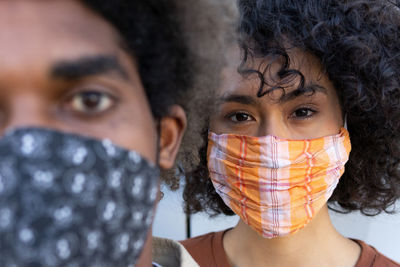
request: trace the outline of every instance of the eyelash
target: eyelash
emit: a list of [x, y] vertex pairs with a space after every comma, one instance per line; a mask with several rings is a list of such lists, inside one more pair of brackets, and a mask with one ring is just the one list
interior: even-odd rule
[[[88, 87], [80, 90], [77, 90], [69, 94], [66, 98], [65, 102], [68, 109], [72, 110], [72, 111], [80, 116], [87, 117], [96, 117], [100, 116], [114, 108], [118, 101], [118, 98], [113, 95], [113, 94], [106, 92], [106, 91], [99, 88], [92, 88]], [[83, 104], [78, 102], [74, 102], [75, 98], [78, 97], [84, 97], [85, 95], [86, 94], [98, 94], [100, 98], [102, 98], [107, 97], [109, 101], [113, 102], [105, 110], [95, 111], [97, 110], [92, 111], [88, 110], [86, 111], [82, 110], [78, 110], [80, 109], [72, 106], [75, 104]], [[104, 99], [100, 99], [98, 103], [101, 104]], [[85, 108], [84, 106], [83, 109]]]
[[[290, 114], [289, 118], [291, 118], [297, 120], [304, 120], [311, 119], [317, 112], [317, 110], [314, 110], [316, 109], [309, 106], [304, 106], [302, 107], [297, 108]], [[305, 110], [312, 113], [311, 115], [303, 116], [304, 117], [299, 117], [294, 114], [297, 112], [302, 110]]]
[[[289, 118], [297, 120], [304, 120], [311, 119], [317, 112], [318, 111], [314, 108], [308, 106], [304, 106], [302, 107], [297, 108], [290, 114]], [[250, 121], [255, 120], [253, 117], [253, 116], [246, 112], [242, 111], [237, 111], [235, 112], [227, 114], [226, 117], [230, 122], [235, 124], [242, 123], [246, 123]], [[241, 121], [237, 120], [235, 122], [232, 118], [233, 116], [237, 116], [238, 115], [243, 115], [247, 116], [251, 118], [251, 120], [245, 120]], [[311, 112], [311, 115], [302, 116], [302, 117], [296, 115], [295, 113], [302, 110], [304, 111]]]
[[246, 112], [242, 111], [238, 111], [230, 113], [225, 117], [232, 123], [236, 123], [234, 124], [241, 123], [245, 123], [251, 121], [249, 120], [239, 121], [235, 121], [231, 118], [234, 116], [242, 114], [243, 115], [250, 117], [253, 121], [255, 120], [253, 116]]

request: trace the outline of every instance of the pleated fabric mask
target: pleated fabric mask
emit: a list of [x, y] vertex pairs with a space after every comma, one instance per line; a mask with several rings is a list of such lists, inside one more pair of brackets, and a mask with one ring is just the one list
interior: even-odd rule
[[247, 224], [265, 238], [273, 238], [296, 233], [307, 225], [327, 202], [337, 185], [340, 178], [344, 172], [344, 167], [349, 158], [351, 147], [349, 132], [343, 127], [339, 134], [311, 140], [293, 140], [281, 139], [274, 136], [255, 137], [226, 134], [218, 135], [214, 133], [209, 133], [208, 153], [208, 165], [210, 176], [216, 191], [227, 205]]
[[154, 206], [158, 192], [159, 170], [134, 151], [129, 151], [114, 145], [108, 140], [100, 140], [38, 128], [24, 128], [10, 132], [0, 139], [0, 267], [31, 266], [55, 267], [62, 266], [74, 267], [107, 266], [134, 266], [144, 246], [153, 217]]

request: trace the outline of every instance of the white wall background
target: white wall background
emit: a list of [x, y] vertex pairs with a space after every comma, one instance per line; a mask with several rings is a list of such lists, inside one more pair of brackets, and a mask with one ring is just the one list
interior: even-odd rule
[[[385, 255], [394, 260], [400, 262], [400, 214], [390, 215], [385, 214], [374, 217], [367, 217], [358, 213], [354, 213], [345, 215], [331, 212], [332, 221], [337, 229], [345, 236], [360, 239], [373, 246]], [[186, 238], [186, 217], [182, 210], [182, 203], [181, 192], [173, 192], [163, 189], [165, 195], [158, 207], [153, 229], [153, 235], [178, 240], [182, 240]], [[207, 215], [195, 215], [191, 220], [191, 225], [192, 237], [213, 231], [218, 231], [232, 227], [237, 223], [238, 217], [222, 216], [210, 219]], [[400, 207], [400, 202], [397, 206]]]

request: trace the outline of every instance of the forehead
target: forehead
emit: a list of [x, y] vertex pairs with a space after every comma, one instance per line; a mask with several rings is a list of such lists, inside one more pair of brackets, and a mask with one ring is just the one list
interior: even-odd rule
[[10, 67], [14, 64], [16, 68], [20, 68], [19, 64], [29, 62], [37, 64], [45, 64], [49, 61], [67, 58], [81, 57], [83, 55], [94, 54], [100, 51], [105, 51], [112, 52], [117, 49], [117, 34], [113, 29], [105, 20], [98, 16], [78, 1], [70, 0], [2, 0], [0, 3], [0, 57], [3, 63]]
[[[244, 75], [239, 73], [238, 69], [242, 62], [242, 58], [240, 53], [240, 49], [236, 47], [231, 47], [228, 51], [228, 56], [227, 65], [223, 68], [222, 75], [222, 84], [219, 89], [219, 95], [222, 96], [234, 94], [239, 94], [256, 96], [261, 85], [260, 77], [256, 74]], [[329, 91], [334, 89], [327, 76], [324, 72], [323, 67], [317, 57], [309, 53], [304, 52], [298, 49], [292, 49], [287, 52], [290, 59], [290, 69], [298, 70], [304, 75], [306, 86], [313, 85], [318, 85], [325, 88]], [[263, 74], [264, 79], [266, 83], [264, 89], [267, 90], [281, 81], [277, 76], [278, 71], [282, 66], [282, 61], [278, 60], [273, 60], [269, 57], [261, 58], [249, 58], [244, 68], [258, 71]], [[291, 81], [284, 85], [286, 94], [298, 88], [300, 78], [295, 75]], [[281, 94], [279, 89], [276, 93]]]

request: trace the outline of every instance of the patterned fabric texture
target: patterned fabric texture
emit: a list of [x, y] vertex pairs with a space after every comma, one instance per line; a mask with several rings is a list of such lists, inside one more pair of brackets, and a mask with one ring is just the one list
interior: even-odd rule
[[159, 173], [158, 169], [135, 152], [125, 150], [114, 145], [108, 140], [102, 141], [40, 128], [25, 128], [10, 132], [0, 139], [0, 266], [7, 267], [52, 266], [84, 267], [97, 266], [134, 266], [144, 245], [149, 227], [153, 218], [153, 207], [157, 197]]
[[346, 129], [342, 128], [341, 132], [337, 135], [310, 140], [292, 140], [280, 139], [274, 136], [254, 137], [226, 134], [218, 135], [214, 133], [209, 133], [208, 158], [208, 167], [212, 181], [217, 192], [228, 206], [246, 223], [265, 238], [271, 238], [292, 234], [305, 227], [327, 202], [336, 187], [339, 180], [344, 171], [344, 165], [348, 160], [351, 147], [349, 135]]

